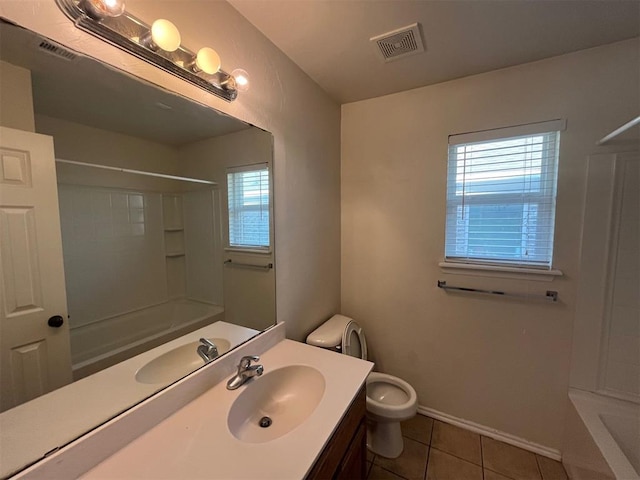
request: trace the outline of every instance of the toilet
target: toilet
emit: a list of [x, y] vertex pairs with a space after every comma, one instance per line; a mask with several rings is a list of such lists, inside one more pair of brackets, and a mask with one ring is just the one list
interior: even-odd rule
[[[403, 441], [400, 422], [412, 418], [417, 413], [417, 396], [413, 387], [403, 380], [394, 376], [376, 372], [371, 372], [366, 380], [367, 438], [367, 448], [374, 453], [389, 458], [396, 458], [403, 452]], [[367, 349], [366, 340], [362, 328], [351, 318], [337, 314], [332, 317], [310, 334], [306, 340], [308, 344], [367, 360]]]

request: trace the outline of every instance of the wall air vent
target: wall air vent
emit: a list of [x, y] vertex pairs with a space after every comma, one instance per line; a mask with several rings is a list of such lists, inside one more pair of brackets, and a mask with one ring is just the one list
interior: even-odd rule
[[63, 59], [70, 61], [74, 60], [77, 56], [77, 55], [53, 43], [46, 40], [42, 40], [39, 45], [39, 48], [48, 53], [56, 56]]
[[418, 23], [414, 24], [389, 32], [370, 38], [378, 55], [384, 62], [388, 62], [398, 60], [402, 58], [424, 52], [425, 50], [420, 31], [420, 27]]

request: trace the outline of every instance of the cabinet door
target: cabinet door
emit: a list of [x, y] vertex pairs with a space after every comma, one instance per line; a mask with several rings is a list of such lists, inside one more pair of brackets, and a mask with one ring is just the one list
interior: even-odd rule
[[359, 427], [342, 461], [335, 478], [338, 480], [345, 480], [366, 479], [366, 429], [365, 422], [362, 422]]
[[366, 426], [365, 422], [366, 408], [366, 393], [364, 385], [358, 393], [315, 464], [305, 480], [332, 479], [339, 478], [353, 480], [363, 478], [366, 471]]

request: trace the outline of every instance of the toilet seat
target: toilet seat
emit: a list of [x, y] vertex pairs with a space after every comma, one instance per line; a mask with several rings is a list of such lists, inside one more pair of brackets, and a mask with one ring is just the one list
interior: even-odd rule
[[[369, 413], [385, 418], [399, 421], [413, 417], [416, 413], [417, 409], [417, 395], [412, 386], [405, 381], [395, 376], [377, 372], [371, 372], [368, 376], [366, 380], [367, 387], [374, 384], [379, 383], [382, 389], [387, 388], [387, 399], [381, 398], [380, 400], [373, 398], [368, 393], [366, 397], [366, 408]], [[398, 393], [404, 394], [404, 398], [399, 397]], [[392, 392], [394, 388], [401, 392]]]
[[364, 360], [367, 360], [367, 345], [363, 330], [355, 321], [350, 321], [344, 329], [342, 336], [342, 353]]

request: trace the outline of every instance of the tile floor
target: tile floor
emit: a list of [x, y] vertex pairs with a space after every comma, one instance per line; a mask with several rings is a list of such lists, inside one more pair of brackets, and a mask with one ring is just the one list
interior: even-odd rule
[[561, 463], [533, 453], [422, 415], [416, 417], [402, 424], [404, 440], [404, 451], [399, 458], [391, 460], [368, 452], [368, 480], [549, 480], [567, 480], [567, 475]]

